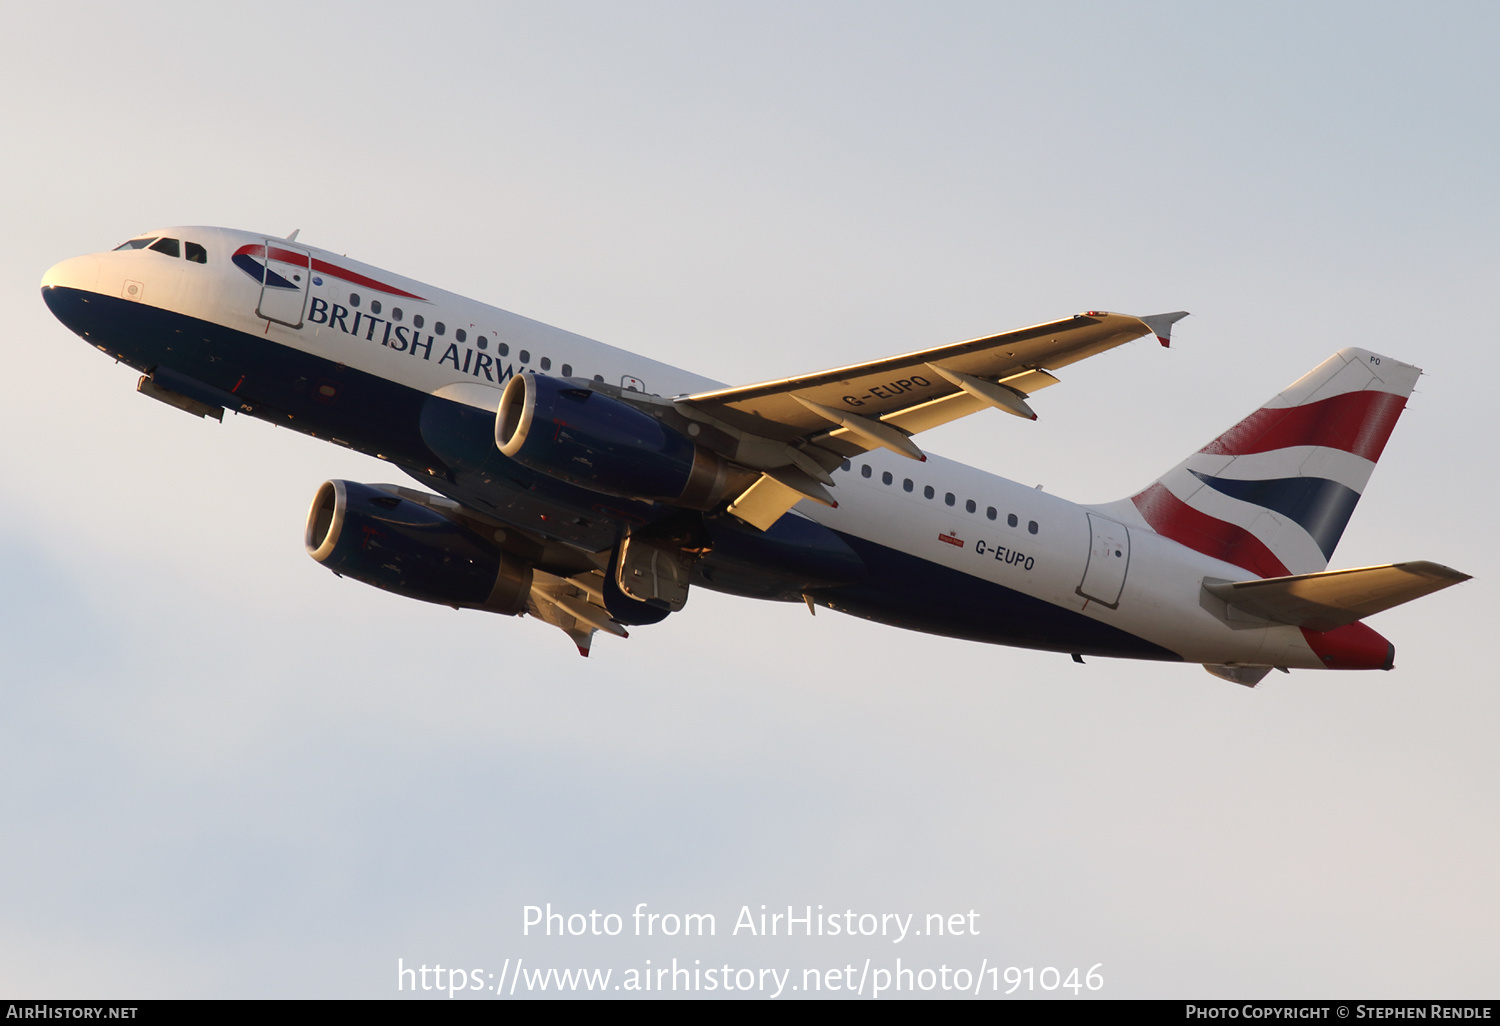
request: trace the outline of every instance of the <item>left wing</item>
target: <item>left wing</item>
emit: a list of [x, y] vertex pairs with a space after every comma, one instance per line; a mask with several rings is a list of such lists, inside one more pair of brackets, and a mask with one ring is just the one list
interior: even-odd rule
[[1023, 418], [1036, 419], [1026, 400], [1032, 392], [1058, 382], [1052, 371], [1151, 333], [1167, 346], [1172, 324], [1188, 314], [1180, 311], [1145, 318], [1093, 310], [1073, 317], [995, 335], [819, 373], [676, 398], [675, 406], [691, 419], [708, 421], [737, 440], [729, 457], [762, 473], [728, 510], [763, 530], [804, 497], [836, 506], [825, 486], [833, 483], [829, 472], [845, 459], [881, 446], [918, 461], [926, 458], [909, 436], [992, 406]]

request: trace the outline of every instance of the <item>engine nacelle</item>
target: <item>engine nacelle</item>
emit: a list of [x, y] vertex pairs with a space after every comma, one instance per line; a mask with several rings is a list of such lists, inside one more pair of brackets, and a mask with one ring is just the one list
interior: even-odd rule
[[334, 480], [323, 483], [312, 502], [304, 539], [308, 554], [334, 572], [406, 597], [452, 606], [475, 608], [513, 616], [525, 610], [531, 588], [532, 568], [501, 549], [494, 542], [427, 506], [362, 483]]
[[721, 457], [628, 403], [557, 378], [527, 373], [513, 377], [504, 391], [496, 415], [495, 440], [502, 453], [529, 468], [594, 491], [625, 498], [666, 502], [692, 509], [709, 510], [725, 497], [730, 470]]

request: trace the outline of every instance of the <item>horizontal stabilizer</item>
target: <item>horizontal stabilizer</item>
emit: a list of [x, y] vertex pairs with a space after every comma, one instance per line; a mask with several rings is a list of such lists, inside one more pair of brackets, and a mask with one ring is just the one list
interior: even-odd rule
[[1426, 560], [1266, 579], [1203, 584], [1206, 590], [1226, 603], [1252, 615], [1321, 632], [1337, 628], [1469, 579], [1469, 575]]

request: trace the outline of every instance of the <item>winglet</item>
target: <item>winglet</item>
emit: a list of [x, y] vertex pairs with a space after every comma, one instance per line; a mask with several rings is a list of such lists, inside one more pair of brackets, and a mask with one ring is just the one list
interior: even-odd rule
[[1145, 316], [1139, 318], [1156, 336], [1162, 347], [1169, 347], [1171, 330], [1173, 324], [1190, 314], [1186, 310]]

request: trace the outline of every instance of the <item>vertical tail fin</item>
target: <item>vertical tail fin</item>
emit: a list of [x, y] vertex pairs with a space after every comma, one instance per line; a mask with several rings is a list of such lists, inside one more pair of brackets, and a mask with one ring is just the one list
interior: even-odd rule
[[1421, 371], [1417, 368], [1358, 348], [1341, 350], [1130, 500], [1157, 533], [1266, 577], [1324, 571]]

